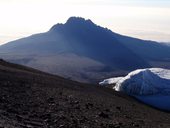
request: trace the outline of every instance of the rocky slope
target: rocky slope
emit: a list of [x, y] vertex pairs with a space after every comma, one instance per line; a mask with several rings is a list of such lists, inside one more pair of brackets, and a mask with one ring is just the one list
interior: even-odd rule
[[147, 128], [165, 128], [170, 127], [170, 114], [165, 112], [159, 111], [144, 105], [129, 97], [125, 95], [106, 88], [83, 84], [76, 82], [64, 79], [60, 77], [41, 72], [33, 69], [9, 63], [5, 62], [1, 60], [0, 63], [0, 127], [4, 128], [55, 128], [57, 127], [61, 128], [70, 127], [77, 128], [75, 127], [90, 128], [104, 127], [111, 128], [134, 128], [138, 127]]

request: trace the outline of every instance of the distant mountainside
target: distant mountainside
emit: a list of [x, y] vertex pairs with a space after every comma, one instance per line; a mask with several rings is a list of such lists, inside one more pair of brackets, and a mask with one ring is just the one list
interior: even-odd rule
[[90, 128], [138, 128], [168, 128], [170, 125], [170, 114], [168, 113], [157, 110], [138, 102], [134, 99], [126, 95], [107, 88], [97, 86], [88, 84], [84, 84], [65, 79], [57, 76], [46, 73], [23, 66], [6, 62], [0, 59], [0, 87], [1, 85], [0, 94], [0, 127], [5, 128], [81, 128], [85, 127]]
[[86, 20], [82, 18], [78, 17], [72, 17], [64, 24], [57, 24], [52, 27], [48, 32], [39, 34], [33, 35], [29, 37], [10, 42], [4, 45], [0, 46], [0, 56], [9, 61], [25, 65], [42, 70], [48, 72], [66, 77], [72, 79], [83, 82], [94, 82], [110, 77], [124, 75], [131, 71], [139, 68], [154, 67], [163, 67], [170, 68], [170, 47], [156, 42], [150, 41], [146, 41], [125, 36], [117, 34], [106, 28], [101, 27], [95, 24], [90, 20]]

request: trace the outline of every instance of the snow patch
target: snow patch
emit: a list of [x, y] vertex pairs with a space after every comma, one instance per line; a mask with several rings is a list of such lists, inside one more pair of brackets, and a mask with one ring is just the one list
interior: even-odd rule
[[129, 73], [128, 75], [124, 77], [120, 77], [120, 79], [115, 78], [107, 79], [100, 83], [100, 84], [104, 85], [107, 84], [114, 84], [116, 85], [112, 88], [116, 90], [116, 91], [120, 91], [132, 96], [136, 97], [136, 98], [145, 103], [160, 109], [166, 110], [170, 111], [170, 70], [159, 68], [150, 68], [146, 69], [139, 69]]
[[104, 85], [115, 84], [121, 79], [124, 77], [116, 77], [114, 78], [106, 79], [103, 81], [99, 83], [99, 85], [103, 85], [104, 87]]
[[117, 91], [121, 91], [126, 93], [130, 95], [152, 95], [157, 94], [170, 95], [170, 70], [163, 69], [157, 68], [153, 68], [149, 69], [139, 69], [132, 72], [128, 74], [128, 75], [117, 82], [115, 87], [113, 88]]

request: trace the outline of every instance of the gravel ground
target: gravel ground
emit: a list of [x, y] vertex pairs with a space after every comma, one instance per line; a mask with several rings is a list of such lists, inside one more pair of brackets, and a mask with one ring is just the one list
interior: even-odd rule
[[134, 99], [123, 94], [114, 91], [108, 88], [100, 87], [93, 85], [83, 84], [45, 73], [29, 68], [5, 62], [0, 59], [0, 128], [170, 128], [170, 113], [160, 111], [140, 103]]

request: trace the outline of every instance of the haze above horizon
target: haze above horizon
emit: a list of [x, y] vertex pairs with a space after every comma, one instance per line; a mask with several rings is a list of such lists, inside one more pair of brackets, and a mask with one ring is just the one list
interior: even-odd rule
[[95, 23], [101, 26], [106, 27], [110, 29], [115, 32], [129, 36], [135, 37], [143, 39], [152, 40], [163, 42], [170, 42], [170, 25], [169, 27], [170, 19], [170, 1], [164, 0], [110, 0], [63, 0], [62, 1], [58, 0], [0, 0], [0, 13], [1, 17], [0, 32], [0, 45], [16, 39], [31, 35], [32, 34], [44, 32], [49, 30], [54, 24], [59, 23], [65, 23], [68, 18], [72, 16], [78, 16], [83, 17], [87, 19], [91, 19]]

